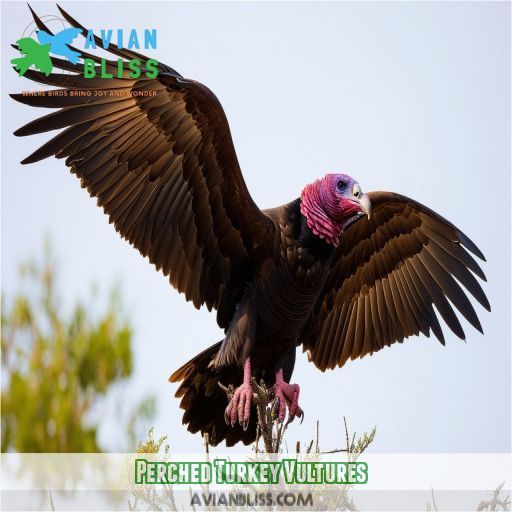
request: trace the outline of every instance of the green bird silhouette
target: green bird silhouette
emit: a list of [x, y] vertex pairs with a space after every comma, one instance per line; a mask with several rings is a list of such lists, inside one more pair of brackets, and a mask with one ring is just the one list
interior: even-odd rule
[[42, 45], [33, 39], [31, 38], [23, 38], [16, 41], [19, 49], [23, 56], [18, 58], [13, 59], [9, 62], [14, 65], [20, 76], [23, 76], [29, 68], [33, 65], [47, 76], [49, 75], [53, 68], [53, 66], [49, 54], [51, 45], [49, 44]]

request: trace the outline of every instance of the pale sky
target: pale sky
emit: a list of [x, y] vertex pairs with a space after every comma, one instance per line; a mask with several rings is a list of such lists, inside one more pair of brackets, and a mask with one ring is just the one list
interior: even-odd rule
[[[356, 178], [364, 189], [396, 191], [424, 203], [455, 223], [478, 245], [488, 260], [482, 265], [489, 281], [483, 286], [493, 309], [490, 314], [475, 304], [485, 333], [481, 335], [461, 318], [468, 339], [461, 343], [445, 326], [446, 348], [433, 339], [417, 337], [323, 375], [299, 352], [292, 381], [300, 383], [305, 420], [291, 424], [287, 436], [289, 446], [312, 438], [319, 419], [322, 449], [332, 449], [343, 445], [343, 415], [357, 432], [378, 426], [373, 452], [496, 452], [511, 451], [510, 218], [510, 6], [509, 2], [311, 3], [226, 3], [72, 2], [61, 4], [87, 28], [157, 28], [158, 47], [147, 54], [174, 67], [185, 76], [200, 80], [217, 94], [227, 114], [239, 159], [249, 190], [260, 207], [278, 206], [298, 196], [303, 186], [328, 172], [345, 172]], [[59, 160], [53, 159], [22, 167], [19, 162], [50, 137], [46, 134], [24, 138], [12, 137], [13, 130], [44, 112], [13, 102], [6, 93], [35, 88], [11, 70], [9, 60], [17, 55], [8, 45], [20, 37], [31, 19], [26, 3], [2, 3], [2, 289], [8, 300], [18, 288], [17, 264], [40, 253], [45, 234], [50, 234], [60, 265], [60, 290], [66, 302], [87, 298], [93, 282], [105, 293], [118, 281], [134, 328], [135, 373], [119, 415], [126, 415], [137, 399], [151, 392], [157, 397], [158, 415], [152, 423], [158, 435], [167, 434], [172, 452], [202, 451], [201, 437], [190, 435], [181, 424], [182, 412], [167, 377], [185, 361], [223, 336], [212, 313], [198, 311], [168, 284], [167, 279], [118, 236], [106, 217]], [[115, 411], [100, 434], [104, 446], [117, 449]], [[32, 3], [39, 14], [59, 14], [54, 3]]]

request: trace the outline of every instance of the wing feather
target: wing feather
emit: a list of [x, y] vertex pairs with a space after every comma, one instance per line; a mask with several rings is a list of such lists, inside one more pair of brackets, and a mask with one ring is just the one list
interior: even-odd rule
[[[125, 75], [119, 78], [85, 78], [81, 66], [54, 59], [54, 68], [66, 70], [68, 74], [52, 73], [48, 76], [29, 69], [24, 77], [66, 91], [72, 90], [77, 94], [62, 96], [27, 96], [12, 94], [13, 99], [33, 107], [59, 109], [30, 122], [15, 132], [18, 137], [64, 129], [25, 159], [22, 163], [33, 163], [53, 155], [66, 159], [66, 163], [104, 210], [116, 230], [167, 276], [173, 285], [198, 307], [204, 304], [208, 309], [217, 308], [219, 326], [227, 326], [248, 282], [266, 258], [273, 257], [276, 228], [274, 222], [255, 205], [245, 185], [233, 145], [228, 124], [219, 100], [202, 84], [185, 78], [168, 66], [159, 63], [159, 77], [134, 79]], [[148, 58], [135, 52], [110, 44], [108, 51], [121, 59], [139, 58], [144, 66]], [[86, 29], [61, 9], [63, 15], [75, 29]], [[51, 34], [41, 19], [32, 11], [37, 26]], [[89, 89], [101, 89], [105, 96], [86, 96]], [[100, 63], [99, 57], [82, 52], [83, 56]], [[146, 91], [144, 97], [135, 93]]]
[[480, 322], [466, 290], [486, 309], [490, 311], [490, 305], [476, 277], [485, 280], [485, 275], [470, 253], [483, 260], [483, 254], [469, 238], [447, 220], [419, 203], [398, 194], [378, 192], [369, 194], [372, 204], [371, 220], [361, 219], [347, 229], [336, 252], [326, 283], [309, 320], [302, 331], [300, 339], [311, 360], [322, 370], [343, 365], [347, 360], [370, 354], [392, 344], [421, 333], [428, 337], [432, 331], [441, 343], [445, 342], [438, 315], [459, 338], [465, 339], [465, 334], [454, 308], [477, 330], [482, 331]]

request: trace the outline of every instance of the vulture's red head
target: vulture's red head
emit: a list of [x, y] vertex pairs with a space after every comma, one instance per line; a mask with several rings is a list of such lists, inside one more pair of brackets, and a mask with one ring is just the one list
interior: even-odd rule
[[354, 222], [362, 216], [370, 216], [371, 204], [367, 195], [363, 193], [359, 183], [346, 174], [327, 174], [326, 176], [305, 187], [301, 194], [301, 213], [306, 217], [308, 225], [312, 232], [334, 247], [338, 246], [343, 232]]

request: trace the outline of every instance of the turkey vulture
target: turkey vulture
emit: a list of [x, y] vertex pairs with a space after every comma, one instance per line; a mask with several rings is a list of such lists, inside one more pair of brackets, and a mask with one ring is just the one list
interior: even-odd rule
[[[39, 96], [11, 95], [17, 101], [35, 107], [59, 108], [17, 130], [14, 135], [23, 136], [65, 128], [21, 163], [33, 163], [52, 155], [62, 158], [109, 217], [116, 230], [155, 265], [196, 308], [215, 309], [224, 338], [189, 361], [170, 376], [170, 382], [182, 382], [176, 394], [184, 411], [183, 421], [191, 432], [208, 433], [211, 444], [251, 443], [256, 437], [256, 425], [251, 385], [251, 375], [273, 387], [279, 406], [279, 419], [301, 417], [298, 385], [290, 383], [298, 345], [321, 371], [343, 366], [348, 359], [360, 358], [413, 335], [433, 333], [444, 345], [438, 314], [459, 338], [464, 339], [464, 332], [452, 306], [478, 330], [483, 330], [464, 288], [487, 310], [491, 309], [477, 278], [486, 279], [474, 257], [485, 258], [473, 242], [449, 221], [412, 199], [391, 192], [363, 192], [358, 182], [346, 174], [330, 174], [304, 187], [299, 198], [276, 208], [261, 211], [250, 197], [237, 159], [225, 114], [216, 96], [202, 84], [186, 78], [167, 65], [158, 64], [158, 77], [130, 78], [128, 71], [116, 78], [118, 63], [82, 51], [82, 56], [112, 72], [113, 78], [85, 78], [82, 65], [53, 57], [53, 66], [66, 72], [46, 75], [30, 68], [24, 75], [33, 81], [58, 87], [61, 94]], [[136, 52], [110, 44], [108, 52], [123, 60], [140, 59], [143, 71], [148, 59]], [[218, 383], [238, 385], [230, 403]], [[86, 33], [83, 27], [60, 8], [69, 25]], [[42, 21], [33, 13], [38, 28], [52, 34]]]

